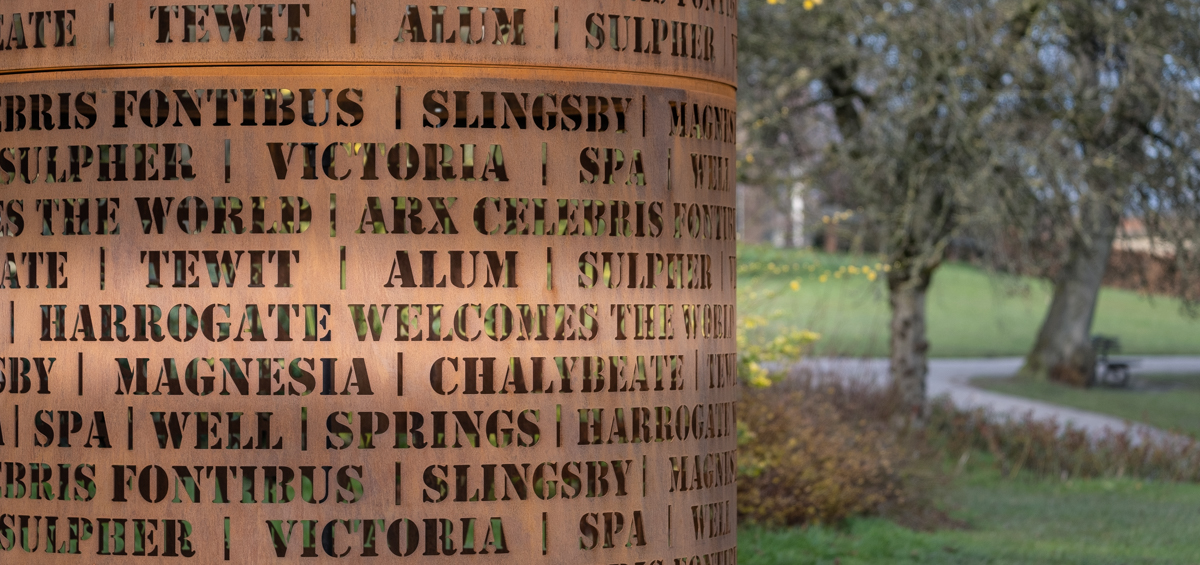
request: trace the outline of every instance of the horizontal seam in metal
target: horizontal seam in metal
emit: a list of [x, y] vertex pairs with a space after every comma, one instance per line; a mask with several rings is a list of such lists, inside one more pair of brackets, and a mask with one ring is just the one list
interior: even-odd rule
[[442, 62], [372, 62], [368, 63], [350, 62], [220, 62], [218, 63], [175, 63], [159, 65], [102, 65], [19, 69], [20, 70], [0, 70], [0, 76], [13, 76], [59, 72], [118, 70], [145, 70], [181, 68], [301, 67], [444, 67], [494, 69], [519, 69], [643, 75], [671, 79], [681, 79], [716, 84], [737, 90], [737, 86], [723, 81], [686, 75], [621, 69], [507, 64], [503, 63], [490, 64]]

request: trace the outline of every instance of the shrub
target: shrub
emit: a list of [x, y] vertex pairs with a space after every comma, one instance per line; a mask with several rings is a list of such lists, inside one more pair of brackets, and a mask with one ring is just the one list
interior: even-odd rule
[[904, 412], [893, 391], [810, 377], [782, 382], [765, 389], [744, 388], [739, 408], [739, 459], [738, 514], [753, 521], [782, 525], [838, 522], [855, 515], [892, 514], [919, 517], [933, 510], [923, 485], [936, 478], [925, 463], [933, 459], [918, 434], [897, 421], [896, 415]]
[[802, 372], [764, 388], [744, 387], [739, 405], [738, 512], [746, 520], [777, 525], [836, 524], [851, 516], [882, 515], [909, 527], [924, 528], [957, 525], [938, 509], [937, 488], [947, 484], [952, 461], [991, 460], [1007, 478], [1025, 474], [1059, 479], [1123, 477], [1200, 483], [1200, 443], [1190, 438], [1145, 430], [1124, 430], [1092, 435], [1081, 429], [1031, 417], [1007, 418], [981, 410], [961, 410], [945, 399], [934, 400], [926, 422], [911, 422], [895, 389], [847, 376], [814, 375]]
[[1200, 444], [1191, 438], [1147, 430], [1107, 430], [1100, 434], [1090, 434], [1079, 428], [1061, 425], [1052, 420], [1037, 420], [1028, 415], [1022, 418], [1004, 418], [983, 410], [964, 411], [955, 407], [945, 398], [933, 403], [927, 428], [930, 444], [951, 456], [969, 453], [976, 450], [988, 452], [1006, 476], [1013, 476], [1024, 470], [1039, 476], [1062, 478], [1127, 477], [1200, 483]]

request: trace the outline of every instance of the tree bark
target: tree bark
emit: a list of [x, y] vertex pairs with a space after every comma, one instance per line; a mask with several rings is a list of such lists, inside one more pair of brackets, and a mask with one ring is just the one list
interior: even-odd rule
[[928, 369], [927, 359], [929, 346], [926, 329], [926, 296], [931, 279], [932, 271], [923, 271], [913, 277], [893, 270], [888, 280], [890, 305], [892, 310], [890, 338], [890, 371], [893, 382], [900, 392], [902, 400], [916, 419], [923, 419], [926, 413], [926, 380]]
[[1048, 378], [1077, 386], [1086, 386], [1095, 368], [1094, 353], [1091, 342], [1091, 330], [1100, 288], [1109, 260], [1119, 221], [1119, 213], [1106, 203], [1092, 204], [1090, 217], [1085, 217], [1083, 224], [1091, 229], [1071, 240], [1067, 260], [1058, 274], [1051, 303], [1033, 348], [1027, 356], [1020, 374], [1027, 377], [1044, 379]]
[[783, 212], [784, 220], [783, 248], [792, 248], [796, 246], [794, 245], [796, 230], [796, 223], [792, 213], [791, 202], [791, 190], [784, 191], [784, 200], [779, 209]]

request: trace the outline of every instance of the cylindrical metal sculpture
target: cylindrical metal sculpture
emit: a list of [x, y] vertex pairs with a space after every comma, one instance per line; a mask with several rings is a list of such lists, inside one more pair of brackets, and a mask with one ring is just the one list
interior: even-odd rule
[[427, 0], [334, 0], [286, 4], [163, 4], [144, 1], [12, 0], [0, 8], [0, 554], [3, 562], [88, 563], [140, 557], [210, 563], [316, 558], [492, 562], [717, 564], [736, 562], [736, 387], [734, 199], [736, 0], [510, 0], [502, 5], [433, 3]]

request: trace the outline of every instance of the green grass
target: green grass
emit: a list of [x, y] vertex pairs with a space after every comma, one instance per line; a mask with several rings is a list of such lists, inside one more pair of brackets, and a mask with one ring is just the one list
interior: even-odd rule
[[[824, 337], [815, 345], [815, 355], [886, 356], [889, 312], [879, 258], [821, 254], [808, 250], [781, 250], [760, 246], [739, 246], [738, 306], [740, 316], [766, 316], [771, 322], [758, 330], [769, 336], [782, 327], [814, 330]], [[933, 357], [981, 357], [1025, 355], [1031, 346], [1050, 299], [1050, 286], [1044, 281], [1026, 278], [1000, 277], [967, 265], [950, 263], [936, 271], [928, 300], [928, 333]], [[1129, 291], [1106, 289], [1101, 292], [1094, 332], [1119, 336], [1125, 354], [1200, 354], [1200, 321], [1181, 315], [1177, 300], [1159, 297], [1151, 299]], [[874, 282], [862, 270], [863, 265], [878, 273]], [[793, 281], [801, 283], [799, 292], [790, 288]], [[854, 265], [857, 274], [847, 270]]]
[[972, 384], [988, 390], [1106, 414], [1200, 437], [1200, 375], [1140, 375], [1135, 377], [1133, 390], [1097, 388], [1080, 389], [1043, 381], [989, 378], [976, 379]]
[[1067, 481], [1029, 479], [1001, 480], [994, 470], [969, 472], [949, 496], [961, 506], [951, 513], [969, 524], [967, 529], [915, 532], [878, 518], [853, 520], [844, 528], [770, 529], [743, 524], [738, 532], [739, 562], [745, 565], [830, 565], [921, 564], [1156, 565], [1200, 563], [1200, 485], [1113, 480]]

